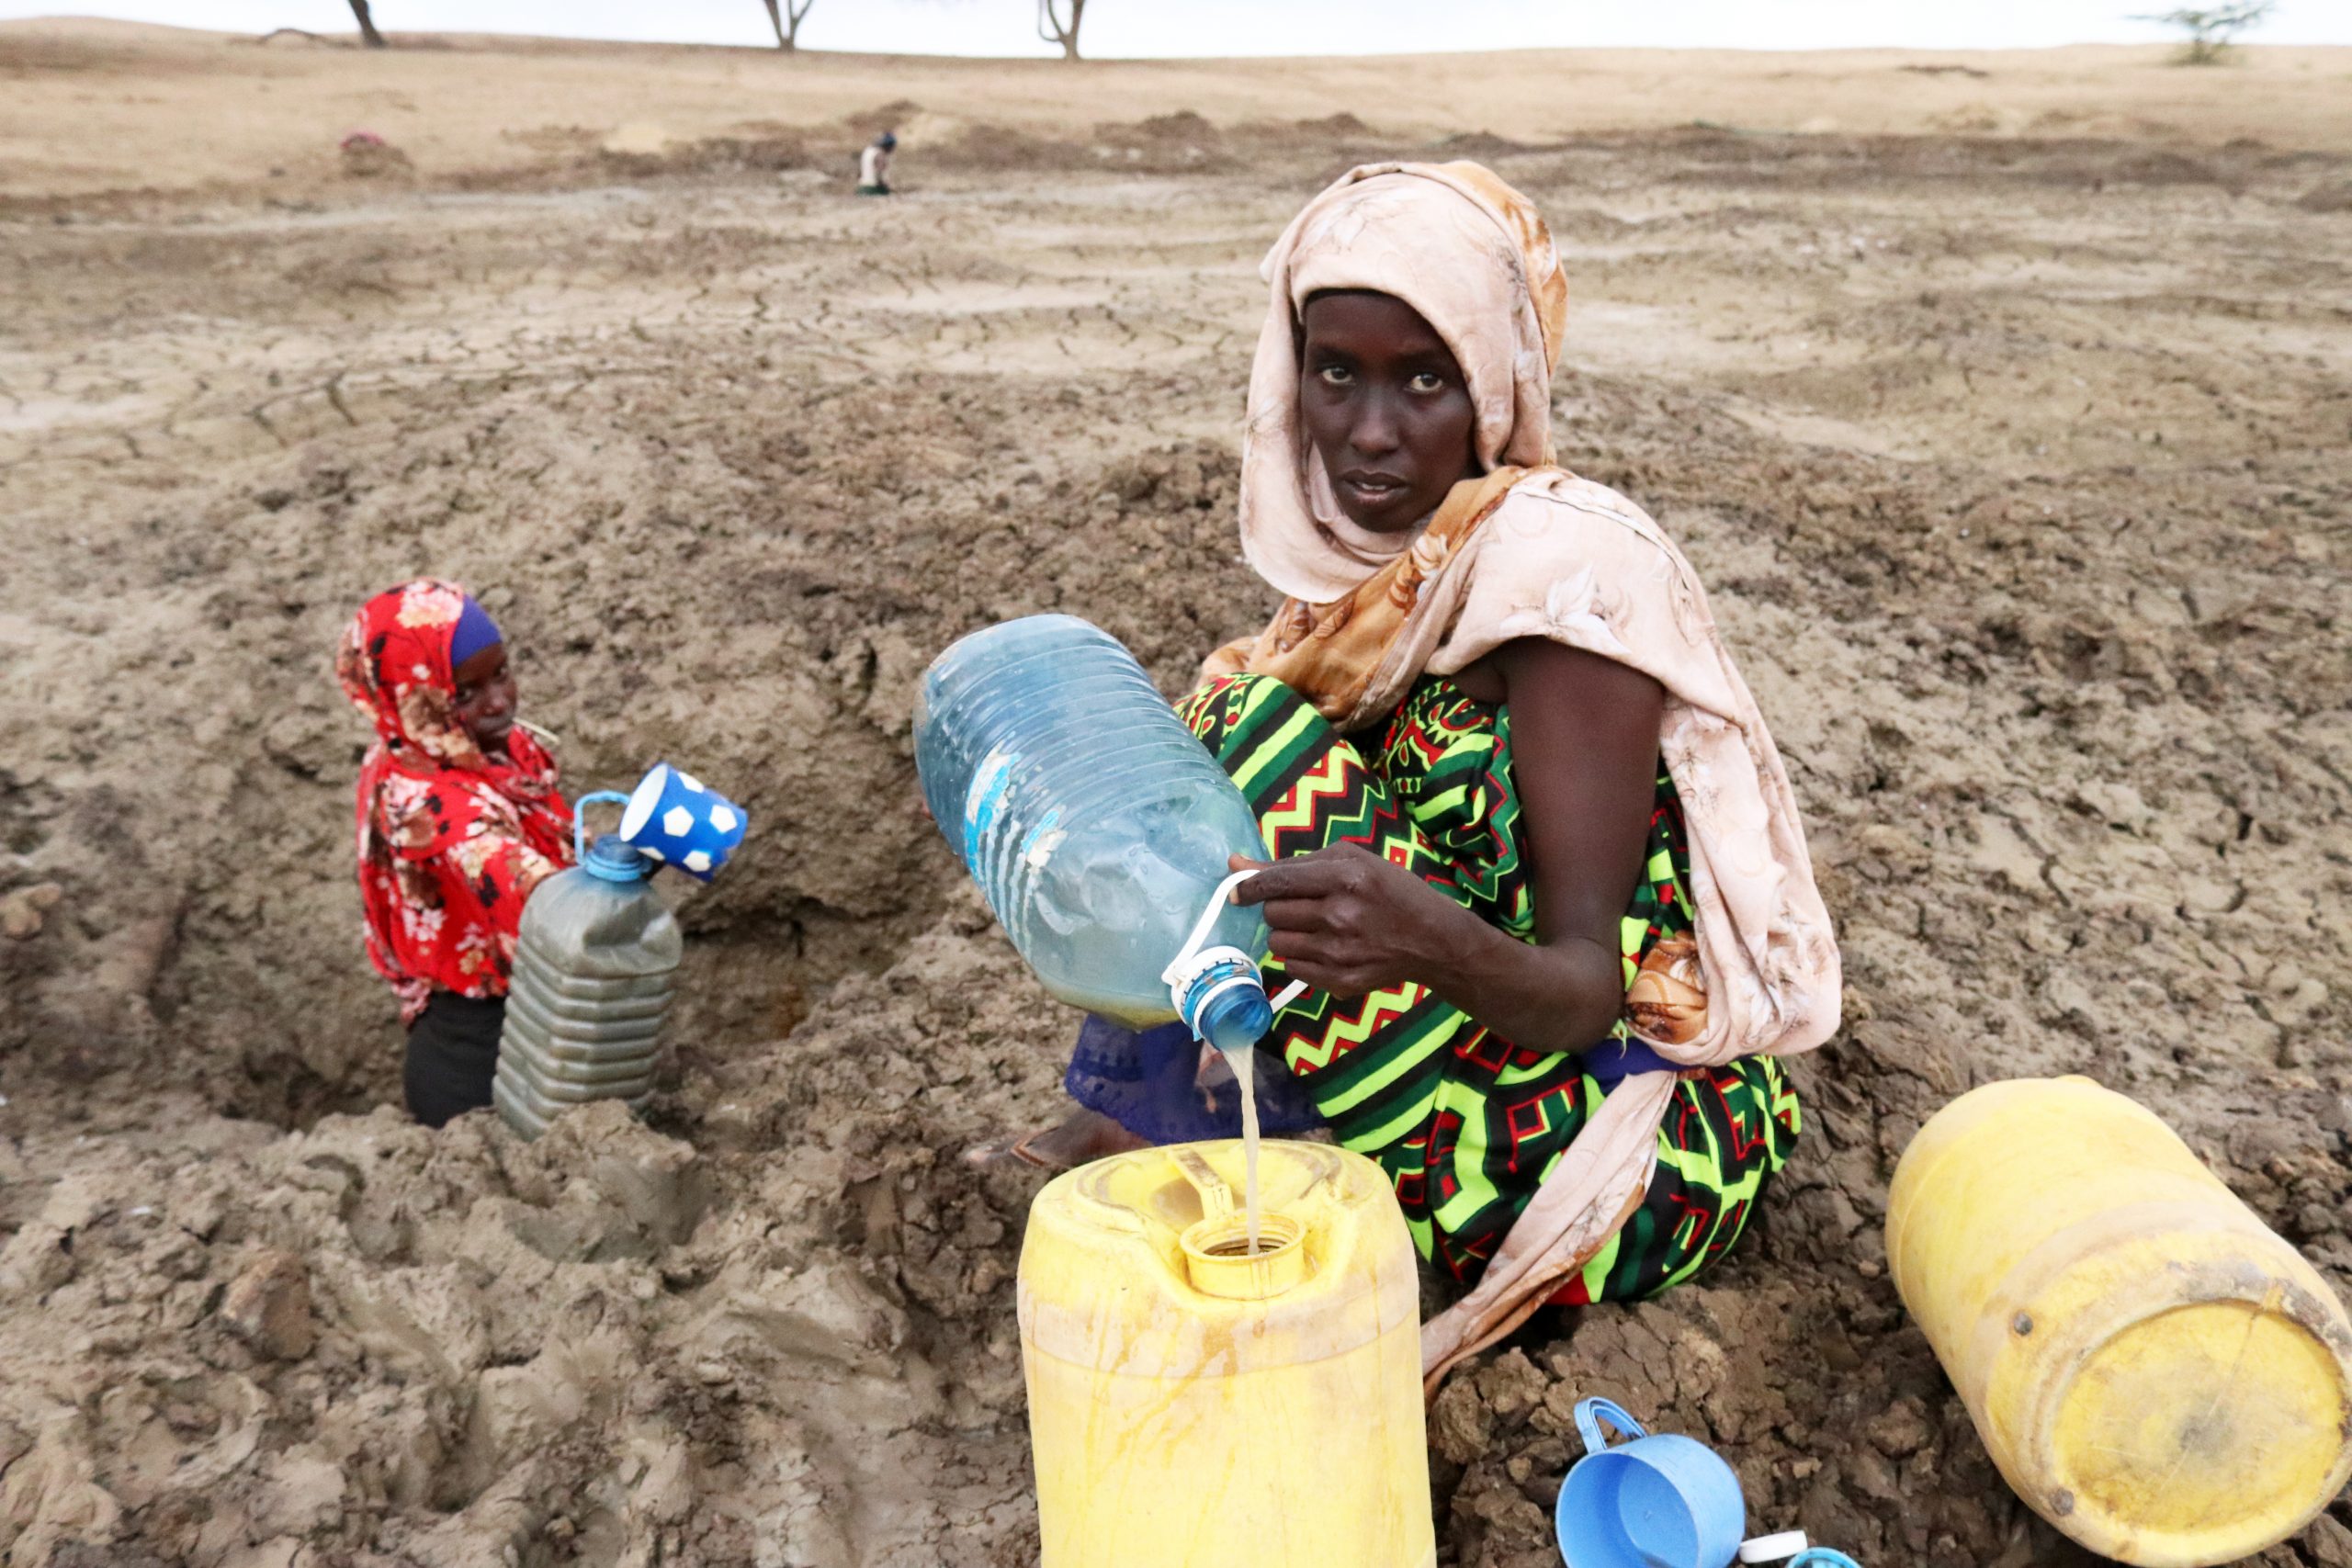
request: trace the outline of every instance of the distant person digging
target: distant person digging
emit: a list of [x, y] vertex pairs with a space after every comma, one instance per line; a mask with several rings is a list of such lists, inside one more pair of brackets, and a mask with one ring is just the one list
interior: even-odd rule
[[893, 193], [888, 180], [889, 165], [897, 145], [897, 139], [892, 131], [885, 130], [861, 152], [859, 181], [855, 194], [862, 196], [888, 196]]

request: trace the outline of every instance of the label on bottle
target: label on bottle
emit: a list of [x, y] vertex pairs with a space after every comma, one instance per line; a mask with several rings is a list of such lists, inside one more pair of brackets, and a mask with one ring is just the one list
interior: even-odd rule
[[1011, 792], [1011, 775], [1017, 758], [1011, 752], [992, 750], [976, 771], [964, 807], [963, 854], [968, 869], [978, 874], [982, 838], [997, 824]]
[[1033, 872], [1044, 870], [1054, 852], [1067, 837], [1067, 832], [1057, 828], [1061, 813], [1057, 807], [1047, 810], [1032, 829], [1021, 846], [1020, 860]]

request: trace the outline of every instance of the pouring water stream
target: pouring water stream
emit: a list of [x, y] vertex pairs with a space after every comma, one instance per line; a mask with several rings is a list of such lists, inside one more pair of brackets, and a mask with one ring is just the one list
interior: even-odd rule
[[1261, 1233], [1259, 1175], [1260, 1125], [1254, 1090], [1254, 1045], [1224, 1053], [1235, 1075], [1240, 1099], [1245, 1150], [1245, 1206], [1249, 1257], [1260, 1256]]
[[[1219, 1045], [1235, 1077], [1241, 1102], [1245, 1155], [1245, 1202], [1248, 1256], [1254, 1258], [1261, 1255], [1261, 1216], [1258, 1176], [1261, 1127], [1254, 1087], [1256, 1042], [1229, 1046]], [[1186, 981], [1200, 972], [1191, 967], [1197, 954], [1211, 962], [1225, 953], [1249, 970], [1252, 985], [1258, 978], [1256, 968], [1245, 954], [1230, 949], [1213, 949], [1204, 954], [1203, 949], [1216, 919], [1229, 903], [1239, 885], [1256, 874], [1256, 868], [1235, 872], [1220, 883], [1177, 956], [1163, 973], [1162, 979], [1174, 988], [1179, 1013], [1192, 1020], [1182, 996]], [[1307, 990], [1304, 982], [1293, 981], [1267, 1000], [1272, 1012], [1278, 1012]], [[1226, 980], [1225, 987], [1242, 983], [1236, 977]]]

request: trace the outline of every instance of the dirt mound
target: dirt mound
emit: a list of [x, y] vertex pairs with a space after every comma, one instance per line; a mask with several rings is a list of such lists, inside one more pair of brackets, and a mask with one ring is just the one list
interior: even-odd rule
[[1015, 128], [982, 120], [962, 123], [952, 135], [922, 152], [922, 163], [946, 170], [1019, 174], [1031, 171], [1083, 170], [1101, 162], [1083, 144], [1070, 140], [1043, 136]]
[[1487, 163], [1494, 163], [1542, 150], [1532, 144], [1482, 131], [1453, 134], [1442, 140], [1431, 151], [1436, 161], [1468, 160]]
[[[388, 1110], [287, 1135], [201, 1116], [75, 1162], [1, 1251], [0, 1553], [29, 1564], [79, 1541], [187, 1564], [282, 1562], [324, 1551], [352, 1564], [775, 1561], [819, 1567], [1021, 1562], [1023, 1449], [1006, 1252], [1019, 1195], [990, 1196], [955, 1172], [947, 1145], [907, 1145], [891, 1111], [943, 1079], [967, 1081], [1044, 1063], [1041, 1043], [1004, 1025], [1021, 1015], [1011, 959], [954, 931], [922, 941], [882, 985], [853, 990], [802, 1030], [840, 1068], [775, 1075], [761, 1052], [738, 1058], [743, 1099], [698, 1107], [697, 1147], [639, 1124], [616, 1105], [567, 1118], [538, 1145], [522, 1145], [485, 1114], [431, 1134]], [[814, 1089], [850, 1110], [820, 1139], [771, 1137]], [[992, 1515], [995, 1546], [968, 1551], [972, 1518]], [[880, 1272], [841, 1252], [851, 1237], [888, 1263]], [[956, 1042], [939, 1053], [895, 1048], [921, 1034]], [[967, 1136], [986, 1123], [984, 1103], [956, 1120]], [[956, 1001], [957, 993], [996, 998], [994, 1014]]]
[[2297, 206], [2306, 211], [2324, 213], [2352, 211], [2352, 181], [2337, 181], [2312, 187], [2297, 199]]
[[1365, 137], [1372, 134], [1372, 128], [1352, 113], [1341, 112], [1317, 118], [1304, 118], [1294, 122], [1295, 130], [1303, 133], [1324, 135], [1335, 139]]
[[402, 150], [376, 134], [365, 131], [353, 133], [343, 139], [338, 147], [342, 173], [349, 178], [379, 179], [408, 176], [413, 173], [413, 162]]
[[1113, 165], [1158, 174], [1220, 170], [1236, 166], [1223, 132], [1200, 114], [1185, 110], [1134, 121], [1099, 124], [1094, 130], [1095, 155]]
[[753, 134], [708, 138], [648, 152], [600, 148], [594, 155], [609, 177], [636, 179], [694, 175], [727, 175], [745, 172], [770, 173], [819, 166], [820, 154], [813, 154], [806, 133], [775, 128]]
[[875, 107], [844, 116], [841, 124], [860, 144], [886, 131], [902, 129], [924, 115], [923, 106], [912, 100], [902, 97]]
[[1222, 135], [1215, 125], [1196, 112], [1188, 109], [1148, 118], [1127, 124], [1112, 123], [1096, 127], [1096, 136], [1104, 140], [1120, 140], [1135, 142], [1154, 142], [1216, 146], [1222, 142]]

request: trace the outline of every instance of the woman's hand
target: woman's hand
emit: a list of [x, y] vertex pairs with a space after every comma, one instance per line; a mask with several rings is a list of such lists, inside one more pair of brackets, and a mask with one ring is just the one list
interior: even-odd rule
[[1271, 949], [1293, 978], [1344, 998], [1415, 981], [1502, 1038], [1531, 1051], [1580, 1051], [1608, 1035], [1626, 1000], [1619, 931], [1644, 864], [1657, 775], [1664, 688], [1642, 671], [1561, 644], [1521, 638], [1500, 646], [1487, 660], [1510, 716], [1511, 776], [1518, 786], [1525, 834], [1521, 854], [1533, 879], [1535, 941], [1523, 942], [1482, 919], [1412, 873], [1359, 847], [1341, 844], [1271, 864], [1235, 855], [1230, 868], [1260, 870], [1235, 891], [1236, 902], [1261, 906], [1272, 930]]
[[1450, 964], [1465, 919], [1478, 936], [1486, 931], [1475, 918], [1412, 874], [1356, 845], [1340, 844], [1273, 863], [1231, 856], [1229, 870], [1257, 869], [1259, 874], [1239, 885], [1233, 896], [1236, 903], [1260, 906], [1271, 930], [1271, 953], [1282, 961], [1289, 976], [1333, 995], [1349, 998], [1410, 981], [1423, 981]]

